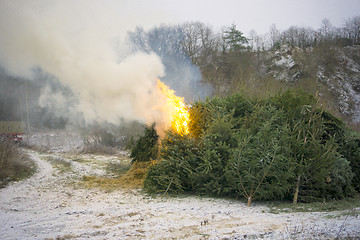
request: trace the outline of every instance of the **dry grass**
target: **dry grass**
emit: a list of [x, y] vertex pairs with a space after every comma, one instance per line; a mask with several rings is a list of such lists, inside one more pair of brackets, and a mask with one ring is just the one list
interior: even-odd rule
[[131, 167], [130, 162], [131, 161], [122, 161], [120, 162], [111, 162], [107, 163], [106, 170], [107, 173], [109, 173], [114, 176], [119, 177], [125, 174], [129, 171]]
[[95, 154], [108, 155], [112, 155], [116, 154], [117, 150], [113, 147], [106, 146], [102, 144], [92, 143], [94, 144], [85, 144], [85, 145], [81, 151], [81, 153], [88, 154]]
[[58, 169], [59, 173], [63, 173], [71, 170], [71, 162], [66, 160], [67, 159], [62, 158], [58, 156], [49, 156], [45, 157], [42, 157], [46, 160], [51, 163], [52, 166]]
[[19, 180], [30, 176], [34, 173], [36, 168], [34, 163], [27, 154], [23, 152], [21, 148], [13, 142], [7, 139], [0, 139], [0, 187], [6, 186], [9, 182]]
[[41, 153], [50, 153], [51, 151], [52, 150], [48, 147], [41, 145], [33, 145], [26, 143], [28, 142], [23, 142], [22, 145], [22, 147], [26, 149], [35, 151]]
[[[143, 187], [147, 172], [148, 171], [149, 163], [145, 162], [135, 162], [126, 173], [120, 175], [120, 176], [113, 178], [108, 177], [90, 176], [83, 176], [83, 186], [90, 188], [100, 188], [105, 190], [128, 189], [139, 189]], [[122, 165], [125, 169], [131, 165]]]
[[358, 192], [354, 197], [350, 198], [346, 198], [341, 200], [331, 200], [327, 202], [300, 203], [295, 205], [290, 202], [280, 201], [274, 201], [269, 204], [270, 212], [276, 214], [287, 212], [322, 212], [345, 211], [350, 211], [350, 214], [359, 213], [360, 201], [360, 195]]

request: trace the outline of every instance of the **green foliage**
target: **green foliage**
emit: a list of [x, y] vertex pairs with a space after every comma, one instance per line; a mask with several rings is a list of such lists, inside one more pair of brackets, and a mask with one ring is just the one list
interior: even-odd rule
[[144, 134], [144, 136], [139, 137], [136, 142], [135, 141], [133, 145], [131, 148], [130, 152], [130, 156], [132, 159], [132, 163], [139, 161], [140, 162], [144, 162], [153, 160], [157, 158], [158, 152], [158, 144], [159, 136], [156, 131], [155, 128], [155, 124], [150, 125], [152, 126], [145, 127]]
[[246, 48], [245, 44], [249, 43], [248, 42], [248, 39], [244, 36], [242, 32], [236, 29], [236, 25], [234, 24], [232, 24], [228, 29], [228, 30], [224, 32], [224, 37], [225, 41], [229, 46], [231, 51], [238, 51]]
[[349, 164], [353, 173], [354, 173], [353, 184], [354, 188], [359, 192], [360, 192], [360, 142], [360, 135], [357, 133], [348, 130], [344, 132], [343, 136], [340, 136], [338, 140], [339, 147], [338, 151], [343, 157], [349, 161]]
[[341, 199], [349, 196], [353, 196], [355, 194], [354, 189], [351, 184], [352, 184], [352, 180], [354, 175], [350, 166], [350, 162], [347, 159], [339, 157], [336, 160], [332, 167], [333, 168], [330, 175], [327, 177], [325, 187], [326, 196], [330, 196], [333, 198], [337, 199]]
[[203, 102], [195, 102], [189, 110], [190, 117], [189, 128], [190, 134], [197, 139], [202, 135], [205, 128], [209, 113]]
[[162, 141], [161, 156], [163, 159], [150, 167], [144, 186], [149, 190], [152, 191], [158, 190], [166, 192], [174, 192], [176, 193], [186, 191], [191, 191], [193, 188], [192, 175], [198, 164], [196, 158], [198, 150], [193, 140], [186, 135], [182, 136], [170, 130]]
[[209, 124], [212, 124], [214, 119], [221, 117], [225, 117], [230, 118], [235, 128], [239, 128], [241, 124], [242, 118], [246, 115], [252, 112], [253, 104], [248, 100], [239, 94], [234, 94], [234, 95], [224, 98], [217, 97], [200, 101], [195, 102], [189, 111], [190, 115], [190, 119], [189, 128], [192, 136], [198, 139], [206, 130], [209, 126]]
[[288, 195], [291, 185], [291, 180], [293, 177], [293, 163], [286, 160], [289, 154], [288, 137], [289, 129], [283, 121], [284, 115], [283, 111], [275, 109], [273, 106], [258, 106], [254, 113], [246, 121], [238, 136], [241, 141], [238, 148], [234, 149], [234, 157], [229, 160], [226, 173], [228, 181], [233, 184], [236, 189], [238, 195], [242, 195], [248, 199], [252, 199], [256, 197], [260, 199], [282, 199]]
[[[338, 153], [338, 141], [343, 137], [344, 126], [342, 122], [323, 110], [316, 107], [316, 99], [312, 96], [304, 92], [295, 90], [288, 90], [283, 94], [279, 94], [272, 99], [278, 108], [283, 109], [287, 116], [287, 121], [291, 129], [289, 141], [290, 145], [291, 153], [289, 157], [295, 165], [294, 169], [294, 173], [297, 177], [298, 184], [295, 188], [299, 191], [299, 196], [294, 196], [295, 203], [298, 199], [305, 202], [330, 198], [339, 198], [352, 195], [351, 178], [353, 177], [351, 171], [347, 173], [344, 161]], [[337, 182], [342, 190], [338, 192], [332, 191], [330, 185], [327, 181], [331, 180], [333, 182]], [[344, 167], [341, 174], [337, 174], [336, 171], [340, 171], [339, 168], [333, 168], [336, 164]], [[342, 181], [340, 178], [347, 179]]]
[[354, 195], [353, 179], [358, 177], [360, 155], [358, 146], [360, 142], [358, 137], [350, 134], [342, 122], [323, 110], [317, 107], [315, 97], [300, 91], [289, 90], [268, 99], [257, 101], [247, 99], [240, 95], [235, 95], [224, 98], [216, 98], [195, 102], [190, 110], [190, 134], [186, 136], [181, 136], [171, 131], [167, 132], [165, 137], [161, 142], [160, 159], [150, 168], [145, 184], [145, 189], [150, 191], [171, 192], [191, 192], [219, 196], [227, 196], [237, 198], [246, 197], [250, 206], [252, 199], [261, 199], [266, 200], [295, 198], [302, 202], [342, 198]]
[[316, 103], [316, 98], [309, 94], [300, 90], [288, 90], [284, 92], [276, 94], [275, 96], [270, 98], [270, 102], [278, 108], [282, 109], [286, 112], [287, 118], [290, 123], [293, 123], [300, 119], [303, 119], [303, 117], [307, 112], [311, 111], [311, 109]]
[[220, 115], [209, 124], [202, 141], [201, 150], [197, 159], [198, 167], [193, 175], [196, 190], [200, 192], [219, 196], [227, 194], [228, 184], [226, 178], [226, 166], [229, 159], [232, 158], [232, 149], [236, 148], [238, 144], [238, 141], [236, 137], [236, 131], [229, 115], [220, 116]]

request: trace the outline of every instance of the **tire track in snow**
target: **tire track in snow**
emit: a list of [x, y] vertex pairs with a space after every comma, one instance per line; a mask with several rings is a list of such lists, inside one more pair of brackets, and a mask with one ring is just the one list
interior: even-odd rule
[[259, 204], [249, 208], [241, 201], [210, 198], [192, 196], [168, 198], [155, 198], [148, 196], [137, 190], [120, 190], [108, 192], [97, 189], [80, 188], [68, 183], [86, 174], [101, 173], [105, 162], [113, 161], [114, 157], [108, 156], [98, 157], [94, 160], [91, 156], [82, 156], [90, 161], [75, 161], [57, 154], [47, 154], [46, 157], [58, 157], [71, 163], [71, 171], [59, 174], [55, 169], [36, 152], [28, 151], [29, 155], [33, 158], [38, 166], [38, 172], [30, 178], [21, 182], [14, 183], [5, 188], [0, 190], [0, 240], [61, 238], [82, 239], [169, 239], [173, 238], [182, 239], [242, 239], [246, 237], [253, 238], [274, 239], [288, 239], [335, 238], [343, 226], [342, 236], [360, 236], [359, 229], [360, 225], [356, 216], [329, 218], [325, 216], [342, 213], [285, 213], [275, 214], [269, 213], [266, 206]]

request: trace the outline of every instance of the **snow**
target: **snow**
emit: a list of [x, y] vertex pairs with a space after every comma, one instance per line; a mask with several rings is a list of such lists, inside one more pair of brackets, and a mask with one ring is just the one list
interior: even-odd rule
[[280, 49], [276, 51], [272, 57], [271, 64], [269, 68], [269, 73], [276, 79], [280, 81], [292, 82], [293, 81], [297, 79], [301, 76], [301, 71], [299, 67], [298, 63], [296, 63], [292, 55], [297, 51], [302, 51], [301, 49], [297, 48], [292, 48], [286, 45], [282, 45]]
[[[360, 237], [360, 223], [356, 216], [345, 216], [342, 212], [324, 213], [320, 212], [298, 213], [284, 213], [276, 214], [270, 213], [267, 206], [255, 202], [252, 207], [247, 207], [243, 201], [191, 196], [170, 197], [166, 196], [149, 196], [138, 189], [120, 190], [109, 192], [97, 189], [87, 189], [78, 184], [82, 176], [95, 173], [100, 175], [106, 161], [115, 161], [116, 157], [110, 156], [76, 155], [82, 159], [89, 159], [89, 161], [74, 161], [74, 156], [62, 155], [58, 153], [46, 154], [41, 154], [31, 151], [29, 153], [38, 165], [39, 172], [31, 178], [24, 181], [14, 183], [5, 188], [0, 190], [0, 238], [5, 240], [18, 239], [44, 239], [48, 238], [93, 239], [240, 239], [248, 238], [275, 239], [283, 239], [334, 238], [338, 236]], [[56, 156], [71, 162], [71, 171], [59, 172], [43, 159]]]
[[274, 63], [275, 65], [284, 67], [288, 69], [292, 68], [295, 64], [295, 62], [289, 54], [288, 56], [284, 57], [286, 56], [281, 56], [280, 60], [274, 60]]
[[[332, 67], [334, 71], [326, 71], [325, 65], [321, 65], [318, 61], [316, 76], [314, 76], [318, 81], [320, 92], [330, 92], [332, 96], [331, 104], [334, 109], [338, 109], [339, 113], [344, 117], [349, 119], [352, 124], [360, 124], [360, 63], [356, 60], [360, 58], [360, 46], [349, 46], [342, 48], [337, 48], [336, 53], [337, 65], [333, 66]], [[279, 50], [277, 50], [271, 58], [271, 64], [268, 69], [268, 72], [277, 80], [291, 83], [301, 78], [303, 66], [299, 61], [295, 61], [294, 54], [303, 52], [302, 50], [296, 47], [293, 48], [284, 44]], [[307, 49], [307, 53], [312, 53], [312, 49]], [[316, 54], [312, 56], [316, 63]], [[310, 66], [311, 63], [306, 63]]]
[[350, 53], [346, 51], [351, 51], [360, 52], [359, 50], [354, 47], [350, 47], [352, 48], [347, 48], [343, 51], [339, 51], [337, 58], [342, 64], [336, 67], [336, 73], [325, 73], [325, 66], [318, 66], [317, 78], [320, 82], [324, 83], [326, 88], [333, 94], [336, 100], [339, 111], [343, 116], [350, 116], [353, 124], [360, 124], [360, 94], [359, 90], [360, 84], [360, 65], [347, 55]]
[[78, 150], [84, 147], [83, 138], [78, 134], [74, 131], [72, 134], [70, 131], [66, 131], [58, 130], [60, 131], [47, 132], [43, 133], [39, 132], [31, 134], [24, 135], [23, 142], [29, 146], [36, 146], [37, 148], [41, 148], [46, 149], [53, 152], [68, 152], [72, 150]]

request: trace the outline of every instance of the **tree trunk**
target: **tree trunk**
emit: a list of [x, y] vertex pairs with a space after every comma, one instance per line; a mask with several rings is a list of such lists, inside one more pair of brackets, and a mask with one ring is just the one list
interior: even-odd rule
[[250, 207], [252, 202], [252, 197], [250, 196], [248, 197], [247, 206]]
[[298, 175], [296, 184], [295, 189], [295, 191], [293, 199], [293, 204], [297, 204], [299, 189], [301, 177], [301, 175]]
[[26, 83], [25, 95], [26, 107], [27, 121], [28, 133], [31, 134], [30, 123], [29, 116], [29, 112], [28, 97], [28, 81], [25, 81]]

